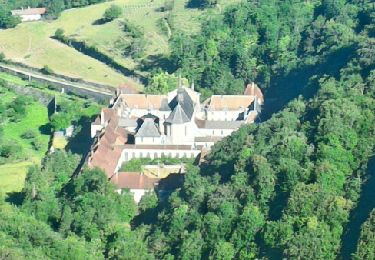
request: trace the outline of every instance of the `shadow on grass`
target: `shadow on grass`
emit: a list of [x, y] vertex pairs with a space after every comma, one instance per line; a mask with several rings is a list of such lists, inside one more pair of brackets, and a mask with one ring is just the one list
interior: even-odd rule
[[203, 9], [204, 7], [204, 5], [203, 5], [201, 0], [190, 0], [186, 3], [185, 7], [186, 5], [186, 8], [197, 9]]
[[173, 73], [176, 69], [173, 65], [170, 59], [164, 55], [160, 54], [158, 55], [151, 55], [146, 59], [142, 60], [141, 64], [138, 67], [138, 69], [145, 72], [149, 72], [156, 69], [160, 69], [169, 73]]
[[72, 153], [77, 154], [81, 156], [81, 159], [76, 169], [73, 174], [73, 175], [77, 175], [80, 171], [84, 165], [86, 161], [86, 159], [90, 151], [91, 147], [93, 143], [93, 139], [91, 137], [91, 126], [92, 118], [86, 117], [81, 117], [77, 124], [80, 128], [78, 132], [71, 138], [70, 139], [65, 149], [72, 152]]
[[77, 125], [81, 127], [78, 129], [78, 133], [77, 133], [71, 138], [70, 139], [66, 147], [66, 150], [70, 151], [73, 153], [81, 155], [86, 155], [89, 151], [91, 147], [92, 143], [91, 132], [91, 118], [87, 117], [81, 117], [77, 124]]
[[40, 134], [45, 135], [51, 135], [52, 131], [52, 127], [50, 123], [46, 123], [48, 124], [45, 124], [39, 127], [39, 130]]
[[24, 198], [24, 193], [22, 192], [8, 192], [10, 193], [6, 193], [6, 196], [5, 201], [16, 206], [21, 206], [23, 202]]
[[91, 24], [95, 26], [96, 25], [102, 25], [107, 23], [110, 22], [102, 18], [96, 20]]

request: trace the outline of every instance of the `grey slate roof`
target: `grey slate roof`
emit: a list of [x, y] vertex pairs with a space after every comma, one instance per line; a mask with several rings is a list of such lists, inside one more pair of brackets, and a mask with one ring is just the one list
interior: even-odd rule
[[168, 102], [168, 98], [163, 98], [161, 102], [160, 110], [163, 111], [171, 111], [171, 107], [170, 109]]
[[145, 120], [136, 134], [136, 137], [159, 137], [161, 136], [159, 131], [154, 122], [153, 119], [149, 118], [146, 118]]
[[244, 122], [242, 121], [211, 121], [205, 120], [207, 121], [203, 121], [199, 126], [200, 128], [211, 129], [236, 129], [240, 127]]
[[177, 94], [175, 98], [171, 101], [169, 105], [174, 111], [178, 104], [180, 104], [186, 116], [188, 117], [189, 121], [190, 121], [193, 115], [194, 111], [194, 104], [191, 98], [185, 89], [181, 88], [180, 88], [177, 90]]
[[121, 118], [120, 117], [118, 124], [121, 127], [136, 127], [138, 126], [137, 121], [137, 119]]
[[178, 103], [172, 112], [166, 120], [167, 123], [176, 124], [182, 124], [188, 122], [190, 122], [190, 120], [184, 111], [181, 105]]

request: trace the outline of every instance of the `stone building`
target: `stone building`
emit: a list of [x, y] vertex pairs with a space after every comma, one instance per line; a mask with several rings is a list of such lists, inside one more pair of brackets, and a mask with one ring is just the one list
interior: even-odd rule
[[46, 8], [32, 8], [28, 7], [28, 8], [16, 10], [12, 10], [11, 12], [13, 16], [18, 16], [21, 18], [22, 22], [32, 21], [36, 21], [41, 19], [42, 17], [46, 12]]
[[[235, 131], [244, 124], [253, 123], [259, 114], [264, 101], [262, 92], [254, 83], [247, 86], [243, 95], [215, 95], [201, 103], [200, 98], [200, 93], [196, 92], [193, 88], [181, 87], [165, 95], [155, 95], [127, 93], [120, 93], [114, 101], [112, 107], [103, 109], [91, 127], [91, 135], [96, 140], [88, 160], [89, 167], [98, 167], [104, 170], [109, 179], [119, 180], [118, 173], [123, 163], [135, 158], [149, 158], [153, 159], [165, 157], [182, 158], [196, 158], [203, 150], [208, 151], [216, 142]], [[122, 175], [121, 179], [122, 187], [126, 187], [126, 179]]]

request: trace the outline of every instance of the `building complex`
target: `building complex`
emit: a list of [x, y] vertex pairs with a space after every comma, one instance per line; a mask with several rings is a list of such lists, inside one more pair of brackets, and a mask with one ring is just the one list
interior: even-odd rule
[[[214, 95], [201, 103], [200, 93], [196, 92], [193, 87], [180, 87], [164, 95], [154, 95], [119, 92], [109, 108], [103, 109], [91, 127], [91, 134], [95, 141], [88, 159], [88, 167], [98, 167], [104, 170], [108, 177], [120, 188], [130, 188], [136, 183], [137, 188], [142, 190], [142, 183], [149, 188], [152, 182], [140, 174], [137, 181], [120, 172], [121, 166], [128, 161], [135, 158], [148, 158], [153, 159], [165, 157], [180, 158], [195, 158], [203, 152], [208, 150], [218, 141], [238, 129], [242, 124], [254, 123], [261, 110], [261, 106], [264, 102], [263, 95], [259, 88], [254, 83], [247, 86], [243, 95]], [[127, 177], [132, 185], [127, 185]]]

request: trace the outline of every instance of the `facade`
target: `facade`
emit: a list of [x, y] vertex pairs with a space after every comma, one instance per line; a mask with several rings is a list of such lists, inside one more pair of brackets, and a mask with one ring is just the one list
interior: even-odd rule
[[[111, 107], [103, 109], [91, 127], [91, 135], [96, 140], [88, 160], [89, 167], [99, 167], [105, 171], [109, 179], [118, 179], [121, 165], [134, 158], [160, 158], [164, 157], [183, 158], [195, 158], [204, 151], [208, 151], [218, 141], [235, 131], [244, 124], [253, 123], [260, 112], [264, 99], [260, 90], [254, 83], [247, 86], [243, 95], [215, 95], [201, 103], [199, 93], [188, 87], [180, 87], [166, 95], [153, 95], [129, 93], [120, 93], [114, 101]], [[122, 183], [127, 179], [121, 176]]]
[[42, 17], [46, 12], [46, 8], [30, 8], [30, 7], [26, 9], [13, 10], [11, 11], [13, 16], [17, 16], [21, 17], [22, 22], [32, 21], [36, 21], [41, 19]]

